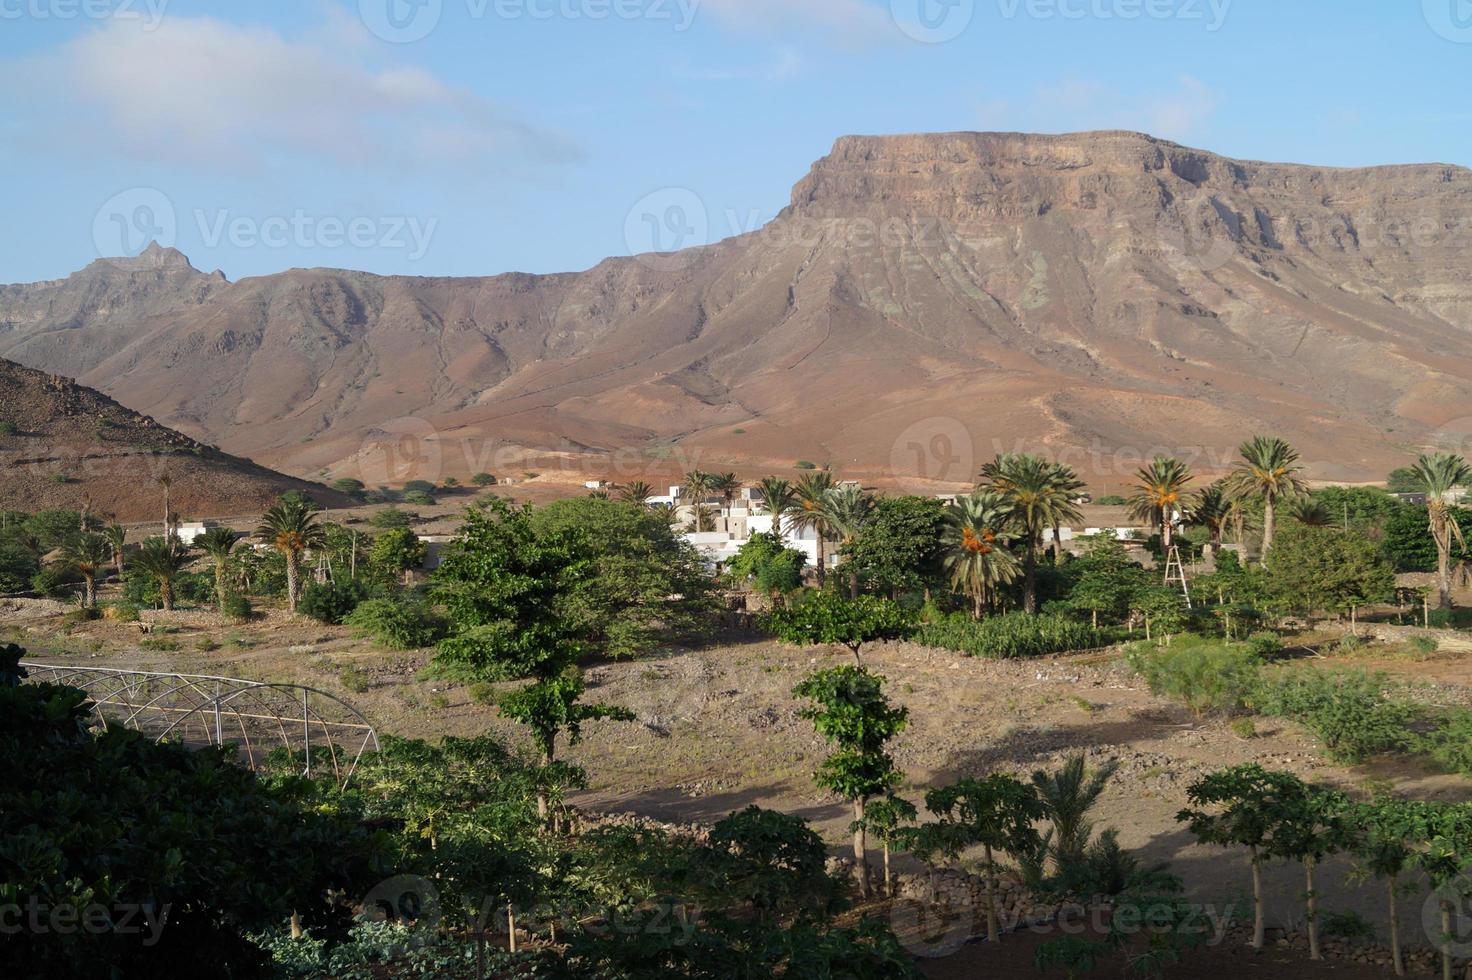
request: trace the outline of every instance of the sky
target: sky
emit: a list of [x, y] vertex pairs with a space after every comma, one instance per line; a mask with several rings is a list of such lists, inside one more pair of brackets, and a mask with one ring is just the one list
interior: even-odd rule
[[583, 270], [605, 257], [696, 244], [759, 227], [787, 204], [791, 188], [841, 135], [967, 130], [1067, 131], [1128, 128], [1240, 158], [1345, 166], [1419, 162], [1472, 165], [1472, 0], [248, 0], [0, 0], [0, 283], [60, 278], [103, 256], [135, 253], [154, 238], [235, 279], [299, 267], [338, 267], [415, 276]]

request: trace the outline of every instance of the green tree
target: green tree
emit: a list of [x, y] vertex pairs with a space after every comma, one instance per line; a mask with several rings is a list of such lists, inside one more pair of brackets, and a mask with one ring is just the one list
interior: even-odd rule
[[1193, 478], [1188, 465], [1172, 457], [1157, 456], [1150, 464], [1139, 469], [1135, 477], [1135, 487], [1129, 499], [1129, 513], [1132, 519], [1147, 520], [1160, 531], [1163, 549], [1171, 548], [1177, 515], [1185, 512], [1188, 504], [1187, 489]]
[[1338, 524], [1338, 520], [1325, 503], [1310, 496], [1302, 496], [1287, 502], [1287, 515], [1299, 525], [1310, 527], [1331, 527]]
[[1222, 482], [1218, 481], [1203, 488], [1188, 502], [1185, 508], [1186, 520], [1189, 525], [1207, 530], [1210, 543], [1216, 553], [1220, 553], [1225, 530], [1231, 517], [1231, 507], [1227, 492]]
[[776, 477], [766, 477], [757, 483], [762, 494], [765, 508], [773, 520], [772, 532], [783, 538], [783, 520], [796, 504], [796, 496], [790, 481]]
[[998, 589], [1015, 581], [1020, 571], [1019, 562], [1009, 549], [1012, 539], [1007, 529], [1011, 519], [1011, 506], [1000, 493], [989, 490], [978, 490], [969, 495], [958, 499], [944, 509], [944, 523], [940, 539], [944, 554], [944, 565], [949, 574], [952, 586], [972, 598], [974, 618], [980, 619], [984, 609], [995, 601]]
[[1099, 534], [1088, 540], [1085, 552], [1071, 564], [1070, 569], [1076, 577], [1067, 597], [1068, 604], [1073, 608], [1090, 615], [1093, 626], [1097, 629], [1101, 615], [1115, 621], [1122, 620], [1129, 611], [1132, 598], [1149, 583], [1146, 571], [1130, 558], [1123, 545], [1110, 534]]
[[1299, 475], [1302, 471], [1299, 454], [1286, 441], [1276, 437], [1256, 436], [1238, 449], [1241, 458], [1225, 481], [1230, 494], [1240, 501], [1259, 500], [1263, 507], [1262, 562], [1266, 562], [1274, 544], [1276, 523], [1276, 508], [1279, 503], [1306, 492], [1307, 487]]
[[[866, 805], [862, 828], [879, 840], [882, 850], [882, 870], [884, 895], [889, 898], [894, 898], [893, 877], [891, 871], [891, 852], [904, 838], [905, 833], [917, 818], [917, 810], [914, 804], [890, 792], [881, 798], [870, 800]], [[851, 826], [851, 832], [858, 828]]]
[[299, 566], [302, 555], [309, 550], [325, 545], [325, 534], [315, 512], [300, 500], [287, 499], [284, 495], [280, 502], [265, 512], [256, 531], [256, 537], [281, 554], [285, 560], [288, 607], [295, 614], [300, 589]]
[[879, 498], [867, 520], [854, 538], [843, 546], [844, 560], [868, 587], [897, 599], [902, 592], [927, 589], [939, 579], [941, 571], [941, 535], [945, 525], [944, 511], [940, 501], [930, 498], [905, 496]]
[[218, 609], [223, 615], [228, 591], [226, 587], [226, 569], [232, 554], [238, 542], [238, 538], [232, 529], [225, 527], [209, 528], [195, 539], [195, 543], [212, 561], [214, 565], [215, 596]]
[[1425, 494], [1429, 520], [1429, 529], [1437, 550], [1437, 576], [1439, 609], [1452, 609], [1452, 582], [1451, 559], [1454, 543], [1466, 549], [1466, 541], [1459, 522], [1453, 516], [1450, 497], [1455, 488], [1472, 486], [1472, 467], [1463, 456], [1443, 453], [1420, 456], [1414, 467], [1420, 492]]
[[842, 645], [852, 652], [858, 665], [862, 666], [861, 650], [864, 644], [880, 640], [901, 638], [907, 634], [913, 624], [904, 610], [891, 601], [867, 595], [852, 599], [824, 590], [815, 590], [791, 607], [774, 611], [767, 617], [767, 627], [782, 639], [795, 644]]
[[1399, 895], [1402, 877], [1414, 866], [1414, 851], [1410, 845], [1412, 829], [1408, 813], [1400, 801], [1384, 797], [1351, 806], [1345, 818], [1350, 828], [1349, 847], [1362, 862], [1367, 872], [1385, 881], [1387, 890], [1392, 965], [1396, 976], [1404, 976], [1406, 972], [1400, 935]]
[[[875, 498], [857, 485], [847, 484], [830, 490], [825, 496], [822, 505], [829, 525], [840, 540], [840, 548], [850, 548], [872, 519], [876, 504]], [[858, 598], [860, 572], [858, 566], [848, 562], [849, 598]]]
[[1409, 839], [1418, 843], [1414, 853], [1415, 864], [1429, 880], [1440, 907], [1443, 980], [1452, 980], [1454, 961], [1452, 918], [1455, 908], [1468, 898], [1467, 855], [1472, 852], [1472, 805], [1416, 801], [1403, 804]]
[[1035, 853], [1042, 843], [1034, 823], [1044, 816], [1043, 806], [1032, 787], [1009, 775], [995, 774], [983, 779], [964, 779], [953, 785], [932, 790], [926, 796], [927, 809], [955, 828], [957, 837], [968, 846], [981, 845], [984, 850], [987, 897], [987, 925], [989, 942], [1000, 942], [996, 899], [998, 868], [996, 857], [997, 851], [1018, 856]]
[[178, 544], [177, 539], [168, 539], [160, 537], [153, 537], [146, 540], [134, 556], [132, 564], [136, 571], [155, 580], [158, 586], [161, 605], [164, 611], [172, 611], [174, 604], [174, 581], [192, 560], [187, 549]]
[[814, 703], [800, 712], [835, 749], [824, 761], [814, 776], [815, 784], [850, 801], [853, 808], [853, 848], [857, 886], [861, 895], [867, 897], [870, 891], [866, 838], [866, 807], [869, 800], [892, 790], [901, 777], [885, 747], [890, 740], [907, 726], [908, 709], [892, 707], [882, 693], [883, 679], [860, 668], [845, 666], [817, 672], [794, 689], [794, 696]]
[[409, 528], [395, 528], [386, 531], [375, 539], [369, 555], [369, 562], [395, 577], [403, 577], [413, 570], [423, 566], [428, 553], [428, 546]]
[[114, 523], [104, 528], [101, 532], [108, 542], [114, 566], [120, 578], [125, 574], [124, 562], [125, 558], [126, 530], [121, 524]]
[[1086, 817], [1119, 767], [1119, 761], [1111, 760], [1089, 773], [1085, 756], [1081, 753], [1069, 757], [1057, 771], [1035, 770], [1031, 775], [1031, 784], [1040, 802], [1043, 814], [1053, 823], [1052, 845], [1056, 864], [1060, 869], [1076, 866], [1082, 861], [1092, 835], [1092, 826]]
[[497, 478], [493, 475], [487, 472], [478, 472], [471, 477], [471, 483], [478, 487], [483, 487], [492, 486], [497, 484]]
[[97, 602], [96, 577], [105, 566], [109, 556], [107, 540], [100, 534], [81, 532], [73, 535], [63, 546], [61, 556], [63, 563], [81, 575], [84, 583], [83, 603], [86, 608], [94, 608]]
[[693, 512], [694, 530], [698, 533], [711, 530], [711, 514], [704, 500], [712, 494], [715, 476], [699, 470], [693, 470], [685, 474], [682, 485], [682, 494], [689, 499]]
[[740, 585], [752, 585], [759, 591], [774, 597], [790, 593], [801, 587], [803, 570], [807, 560], [804, 552], [786, 547], [776, 533], [756, 532], [749, 537], [738, 552], [727, 564], [726, 569], [732, 580]]
[[826, 543], [833, 530], [825, 505], [829, 491], [835, 486], [832, 474], [826, 470], [805, 474], [792, 490], [796, 501], [787, 516], [788, 526], [797, 531], [812, 530], [816, 538], [816, 554], [817, 580], [820, 587], [826, 584], [827, 564]]
[[653, 487], [645, 481], [636, 480], [622, 486], [619, 491], [619, 499], [624, 502], [643, 506], [654, 493]]
[[1422, 486], [1419, 476], [1413, 467], [1398, 467], [1388, 475], [1386, 489], [1388, 493], [1397, 494], [1413, 494], [1422, 492]]
[[1394, 593], [1394, 570], [1372, 542], [1331, 529], [1304, 526], [1286, 529], [1280, 542], [1268, 559], [1266, 585], [1271, 600], [1279, 607], [1313, 613], [1322, 611], [1339, 612], [1351, 611], [1361, 606], [1390, 600]]
[[1024, 611], [1031, 613], [1037, 612], [1036, 564], [1043, 533], [1050, 528], [1082, 518], [1072, 500], [1073, 494], [1055, 466], [1041, 457], [1027, 454], [1002, 454], [982, 468], [982, 486], [998, 493], [1010, 508], [1011, 517], [1023, 540]]

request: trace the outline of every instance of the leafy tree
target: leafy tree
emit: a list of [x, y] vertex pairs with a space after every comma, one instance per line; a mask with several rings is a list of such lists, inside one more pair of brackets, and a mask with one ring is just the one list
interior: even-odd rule
[[109, 554], [108, 542], [102, 535], [88, 532], [75, 534], [63, 545], [61, 557], [64, 564], [76, 571], [84, 581], [83, 603], [86, 608], [96, 607], [96, 577], [106, 564]]
[[1328, 486], [1309, 491], [1312, 499], [1324, 505], [1335, 523], [1366, 536], [1375, 536], [1379, 534], [1388, 519], [1395, 513], [1406, 510], [1409, 506], [1378, 487], [1356, 486]]
[[1314, 870], [1325, 857], [1343, 850], [1349, 844], [1348, 799], [1335, 791], [1300, 783], [1296, 786], [1286, 778], [1281, 784], [1284, 791], [1277, 797], [1270, 853], [1274, 856], [1302, 863], [1305, 875], [1306, 918], [1311, 960], [1321, 960]]
[[1253, 947], [1260, 950], [1264, 946], [1265, 916], [1261, 870], [1262, 861], [1274, 854], [1274, 836], [1284, 813], [1302, 802], [1305, 789], [1303, 783], [1293, 774], [1267, 771], [1255, 763], [1231, 767], [1209, 774], [1191, 785], [1186, 793], [1191, 807], [1181, 810], [1177, 817], [1201, 843], [1227, 847], [1238, 846], [1248, 848], [1253, 883], [1254, 909]]
[[238, 542], [238, 538], [232, 529], [224, 527], [209, 528], [202, 534], [196, 537], [195, 543], [214, 562], [215, 582], [215, 594], [219, 609], [222, 614], [227, 593], [226, 582], [226, 571], [229, 560]]
[[1129, 514], [1134, 519], [1150, 521], [1160, 531], [1163, 547], [1168, 550], [1171, 546], [1177, 513], [1184, 513], [1187, 505], [1186, 489], [1193, 477], [1188, 466], [1176, 458], [1160, 456], [1138, 471], [1135, 478], [1136, 487], [1129, 499]]
[[834, 884], [826, 872], [827, 848], [821, 838], [799, 817], [751, 806], [720, 819], [711, 830], [709, 846], [715, 858], [713, 870], [726, 887], [724, 899], [750, 903], [764, 922], [772, 916], [811, 913], [827, 914], [836, 904]]
[[1421, 492], [1426, 495], [1430, 532], [1437, 550], [1437, 578], [1440, 609], [1452, 609], [1452, 583], [1451, 560], [1454, 543], [1466, 549], [1466, 540], [1459, 522], [1453, 515], [1450, 498], [1454, 488], [1472, 486], [1472, 465], [1462, 456], [1443, 453], [1420, 456], [1414, 468]]
[[31, 580], [41, 569], [40, 562], [34, 551], [12, 538], [0, 539], [0, 592], [13, 593], [28, 590]]
[[1392, 964], [1396, 976], [1405, 976], [1405, 967], [1400, 938], [1399, 895], [1401, 877], [1414, 866], [1414, 853], [1410, 845], [1412, 830], [1408, 813], [1398, 800], [1379, 798], [1368, 802], [1353, 805], [1346, 813], [1346, 822], [1349, 828], [1348, 847], [1363, 861], [1367, 872], [1386, 881]]
[[402, 511], [396, 507], [390, 506], [376, 512], [370, 517], [369, 522], [373, 527], [384, 530], [409, 527], [417, 515]]
[[1427, 877], [1440, 906], [1443, 980], [1451, 980], [1454, 967], [1452, 917], [1454, 908], [1467, 898], [1466, 856], [1472, 852], [1472, 806], [1464, 803], [1451, 805], [1428, 802], [1403, 803], [1408, 839], [1417, 843], [1414, 853], [1415, 864]]
[[30, 515], [24, 520], [24, 531], [34, 539], [39, 550], [43, 554], [59, 548], [80, 531], [94, 529], [95, 522], [89, 520], [84, 529], [82, 516], [76, 511], [55, 509], [40, 511]]
[[343, 623], [368, 595], [368, 590], [359, 582], [346, 577], [335, 581], [311, 582], [303, 589], [299, 604], [299, 608], [302, 614], [321, 623], [332, 625]]
[[632, 656], [654, 649], [661, 643], [700, 637], [706, 634], [715, 605], [712, 579], [699, 552], [674, 531], [664, 514], [618, 501], [583, 498], [558, 501], [532, 511], [530, 521], [536, 536], [544, 540], [577, 539], [577, 553], [587, 564], [585, 572], [569, 584], [556, 600], [557, 611], [577, 627], [589, 651], [612, 657]]
[[132, 564], [136, 571], [157, 583], [163, 611], [172, 611], [174, 606], [174, 584], [176, 578], [192, 560], [190, 553], [177, 543], [177, 539], [167, 539], [160, 537], [153, 537], [146, 540], [134, 556]]
[[1260, 500], [1264, 510], [1262, 544], [1262, 557], [1264, 564], [1274, 545], [1277, 504], [1306, 492], [1307, 488], [1299, 475], [1302, 471], [1299, 454], [1286, 441], [1276, 437], [1256, 436], [1239, 448], [1241, 460], [1226, 479], [1226, 486], [1230, 494], [1240, 501]]
[[433, 596], [446, 607], [449, 636], [438, 645], [434, 664], [443, 671], [476, 679], [505, 679], [540, 674], [549, 663], [554, 675], [584, 652], [580, 627], [560, 611], [560, 598], [580, 586], [593, 569], [580, 533], [565, 529], [538, 535], [529, 505], [517, 509], [503, 499], [495, 498], [468, 509], [460, 535], [433, 576]]
[[433, 482], [420, 479], [406, 481], [402, 488], [405, 493], [417, 492], [427, 494], [433, 494], [437, 488]]
[[903, 609], [891, 601], [871, 596], [850, 599], [829, 591], [819, 590], [810, 593], [790, 608], [775, 610], [767, 619], [767, 626], [780, 638], [795, 644], [838, 644], [847, 647], [853, 654], [858, 665], [862, 666], [861, 650], [863, 645], [874, 641], [899, 638], [907, 634], [911, 625], [910, 619]]
[[1135, 590], [1130, 599], [1131, 610], [1139, 613], [1145, 623], [1147, 640], [1159, 635], [1168, 639], [1186, 628], [1188, 621], [1184, 595], [1176, 589], [1151, 583]]
[[1018, 561], [1009, 549], [1012, 539], [1007, 529], [1011, 521], [1011, 506], [1000, 493], [989, 490], [979, 490], [948, 505], [944, 512], [944, 523], [939, 540], [944, 551], [944, 564], [953, 587], [972, 597], [974, 618], [980, 619], [984, 608], [993, 602], [999, 588], [1015, 581], [1020, 571]]
[[1413, 467], [1398, 467], [1388, 475], [1386, 489], [1389, 494], [1414, 494], [1422, 491], [1422, 486], [1419, 475]]
[[279, 503], [265, 512], [256, 531], [256, 536], [282, 555], [285, 561], [288, 609], [295, 614], [299, 593], [299, 563], [304, 552], [325, 545], [325, 536], [322, 526], [318, 523], [316, 513], [299, 499], [289, 499], [284, 494]]
[[833, 475], [826, 470], [810, 472], [803, 476], [792, 490], [796, 502], [786, 516], [788, 526], [797, 531], [812, 530], [816, 538], [816, 555], [817, 579], [820, 587], [826, 584], [827, 565], [826, 542], [834, 530], [829, 513], [825, 506], [829, 492], [834, 486]]
[[[866, 806], [862, 829], [874, 835], [881, 843], [883, 858], [883, 881], [885, 897], [894, 898], [893, 878], [891, 871], [891, 852], [904, 838], [905, 831], [917, 818], [917, 810], [914, 804], [890, 792], [881, 798], [869, 801]], [[859, 828], [851, 825], [851, 832]]]
[[423, 506], [432, 506], [436, 504], [436, 499], [434, 495], [428, 491], [420, 490], [407, 490], [401, 496], [401, 500], [405, 503]]
[[944, 510], [938, 500], [913, 496], [879, 498], [856, 535], [844, 544], [842, 551], [845, 562], [866, 586], [897, 599], [902, 592], [927, 589], [941, 577], [941, 534], [945, 525]]
[[492, 486], [497, 484], [497, 478], [492, 474], [485, 472], [478, 472], [471, 477], [471, 483], [478, 487], [483, 487]]
[[1073, 491], [1068, 480], [1054, 465], [1041, 457], [1027, 454], [1002, 454], [982, 468], [982, 486], [998, 493], [1010, 508], [1011, 516], [1022, 536], [1024, 548], [1024, 611], [1031, 613], [1037, 612], [1036, 566], [1038, 550], [1045, 530], [1082, 518], [1073, 501]]
[[774, 532], [756, 532], [750, 536], [725, 567], [734, 582], [754, 585], [757, 590], [772, 596], [785, 595], [801, 587], [803, 569], [807, 563], [806, 553], [785, 547], [781, 538]]
[[835, 749], [824, 761], [814, 776], [815, 784], [850, 801], [854, 811], [853, 849], [857, 883], [861, 896], [869, 896], [865, 811], [869, 799], [890, 792], [901, 777], [891, 756], [885, 750], [886, 743], [907, 726], [908, 709], [892, 707], [882, 693], [883, 679], [860, 668], [845, 666], [817, 672], [794, 689], [794, 696], [814, 703], [800, 712]]
[[1391, 600], [1394, 593], [1394, 570], [1372, 542], [1328, 528], [1298, 527], [1286, 530], [1275, 552], [1268, 556], [1266, 586], [1271, 600], [1280, 607], [1313, 613], [1323, 611], [1344, 612], [1360, 606]]
[[343, 619], [344, 623], [354, 628], [360, 635], [369, 637], [391, 650], [414, 650], [432, 645], [444, 635], [444, 624], [431, 608], [421, 603], [381, 598], [361, 601]]
[[1088, 540], [1085, 552], [1069, 566], [1076, 578], [1067, 599], [1068, 604], [1075, 609], [1089, 614], [1094, 627], [1098, 627], [1101, 614], [1112, 621], [1120, 621], [1129, 611], [1131, 600], [1140, 589], [1148, 584], [1148, 574], [1139, 564], [1132, 560], [1122, 544], [1111, 535], [1101, 533]]
[[408, 528], [395, 528], [386, 531], [375, 540], [369, 555], [370, 562], [375, 566], [396, 577], [405, 575], [412, 570], [423, 566], [428, 553], [427, 544]]
[[931, 790], [926, 797], [927, 809], [955, 827], [959, 837], [966, 845], [981, 845], [984, 849], [987, 890], [987, 924], [989, 941], [1000, 941], [996, 896], [997, 864], [995, 858], [997, 852], [1021, 855], [1037, 852], [1042, 842], [1033, 823], [1043, 816], [1043, 806], [1032, 787], [1009, 775], [995, 774], [984, 779], [964, 779], [951, 786]]
[[334, 490], [351, 497], [360, 497], [366, 490], [366, 486], [361, 480], [350, 478], [339, 478], [332, 481], [330, 485]]

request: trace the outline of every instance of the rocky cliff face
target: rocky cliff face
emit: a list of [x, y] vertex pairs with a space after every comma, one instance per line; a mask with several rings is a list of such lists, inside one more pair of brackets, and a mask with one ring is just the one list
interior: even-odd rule
[[1059, 136], [972, 133], [844, 138], [795, 186], [790, 207], [761, 231], [672, 256], [611, 259], [581, 274], [436, 280], [301, 269], [233, 284], [193, 271], [181, 257], [156, 252], [138, 268], [101, 262], [62, 282], [0, 288], [0, 354], [82, 379], [186, 431], [301, 473], [324, 468], [378, 482], [382, 441], [408, 430], [435, 435], [428, 465], [446, 475], [520, 467], [520, 453], [552, 452], [599, 469], [618, 450], [624, 477], [643, 459], [750, 470], [787, 469], [800, 457], [899, 484], [964, 483], [992, 452], [1019, 447], [1061, 453], [1106, 485], [1124, 479], [1142, 455], [1169, 449], [1218, 465], [1249, 432], [1274, 431], [1298, 442], [1320, 478], [1377, 478], [1417, 447], [1466, 441], [1472, 420], [1472, 171], [1441, 165], [1342, 170], [1236, 161], [1132, 133]]

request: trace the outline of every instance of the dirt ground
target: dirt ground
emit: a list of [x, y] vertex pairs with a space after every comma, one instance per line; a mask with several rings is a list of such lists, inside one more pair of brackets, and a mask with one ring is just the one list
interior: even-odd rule
[[[1310, 737], [1288, 724], [1258, 720], [1256, 736], [1244, 739], [1218, 720], [1201, 719], [1149, 692], [1112, 653], [1017, 663], [980, 660], [900, 642], [866, 649], [864, 662], [886, 677], [889, 697], [911, 711], [910, 726], [892, 745], [908, 779], [907, 793], [918, 802], [927, 788], [957, 777], [1004, 770], [1025, 774], [1082, 750], [1095, 762], [1116, 758], [1121, 765], [1093, 816], [1097, 829], [1116, 827], [1123, 844], [1150, 860], [1169, 860], [1193, 900], [1222, 908], [1245, 901], [1250, 887], [1245, 857], [1195, 845], [1174, 819], [1192, 779], [1223, 765], [1253, 761], [1353, 790], [1378, 782], [1415, 797], [1452, 800], [1472, 798], [1472, 785], [1460, 778], [1423, 771], [1403, 758], [1349, 769], [1325, 763]], [[631, 812], [673, 823], [711, 822], [752, 803], [806, 817], [837, 849], [845, 839], [848, 807], [812, 786], [811, 772], [826, 752], [790, 692], [814, 668], [852, 661], [848, 652], [795, 648], [735, 634], [705, 648], [672, 650], [638, 661], [589, 665], [590, 698], [631, 708], [637, 722], [591, 724], [582, 743], [563, 752], [588, 770], [590, 787], [571, 801], [584, 809]], [[291, 621], [278, 612], [248, 627], [230, 627], [206, 612], [147, 613], [150, 649], [140, 649], [140, 626], [103, 621], [81, 624], [63, 636], [58, 603], [0, 602], [0, 624], [39, 661], [211, 674], [307, 684], [346, 698], [384, 732], [424, 738], [497, 732], [520, 744], [525, 736], [488, 706], [486, 689], [418, 679], [428, 653], [383, 653], [343, 629]], [[1446, 686], [1428, 690], [1432, 700], [1467, 702], [1472, 658], [1460, 653], [1413, 659], [1391, 647], [1372, 647], [1352, 663]], [[1015, 937], [1000, 949], [974, 945], [926, 967], [930, 977], [1035, 976], [1028, 937]], [[1376, 924], [1382, 943], [1387, 938], [1380, 885], [1350, 882], [1350, 864], [1339, 860], [1320, 873], [1321, 906], [1332, 912], [1354, 910]], [[1224, 946], [1193, 957], [1192, 968], [1172, 976], [1285, 976], [1280, 952], [1245, 958], [1240, 948]], [[1290, 928], [1302, 919], [1299, 870], [1279, 866], [1268, 873], [1270, 924]], [[1409, 943], [1424, 943], [1420, 894], [1402, 900], [1402, 927]], [[1371, 976], [1341, 962], [1307, 970], [1295, 958], [1293, 973], [1304, 976]]]

